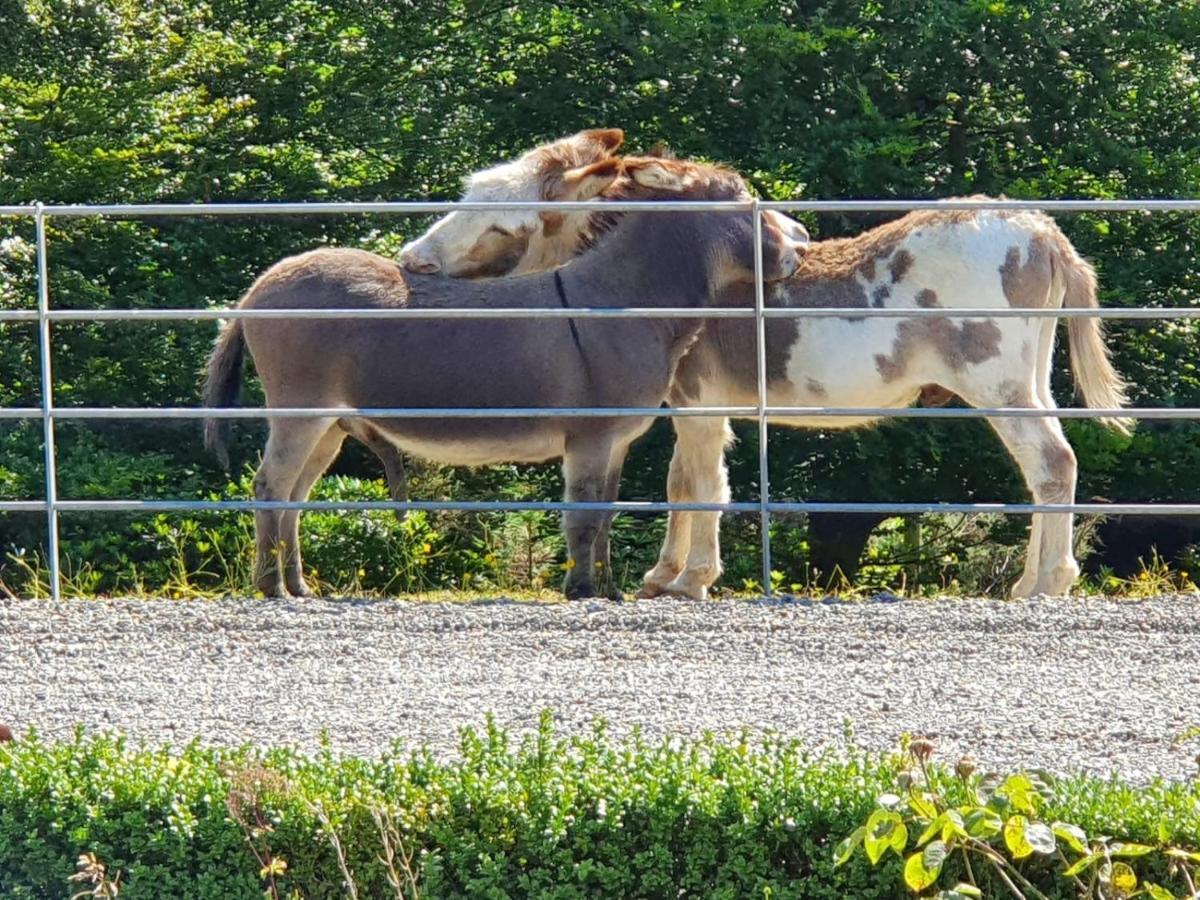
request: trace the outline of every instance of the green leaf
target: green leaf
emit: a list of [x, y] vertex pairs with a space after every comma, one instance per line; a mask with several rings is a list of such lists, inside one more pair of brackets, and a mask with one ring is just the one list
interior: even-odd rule
[[1040, 801], [1040, 797], [1029, 777], [1023, 774], [1014, 774], [1006, 778], [996, 791], [1007, 798], [1013, 809], [1020, 813], [1030, 816], [1037, 815], [1037, 805]]
[[895, 810], [901, 805], [902, 799], [899, 795], [892, 793], [885, 793], [877, 796], [877, 802], [880, 807], [886, 810]]
[[1014, 859], [1022, 859], [1032, 854], [1033, 849], [1026, 837], [1026, 830], [1029, 823], [1026, 817], [1018, 814], [1009, 818], [1003, 829], [1004, 841], [1010, 853]]
[[965, 828], [969, 836], [982, 840], [986, 840], [1000, 833], [1003, 827], [1003, 820], [994, 810], [980, 807], [974, 809], [965, 816]]
[[1115, 890], [1127, 895], [1137, 890], [1138, 879], [1131, 867], [1127, 863], [1118, 862], [1113, 864], [1109, 882]]
[[1059, 821], [1055, 821], [1051, 826], [1052, 833], [1074, 851], [1078, 853], [1087, 853], [1087, 837], [1083, 829], [1076, 825]]
[[951, 809], [946, 812], [946, 817], [942, 829], [942, 841], [949, 841], [951, 837], [967, 838], [967, 834], [964, 821], [960, 813], [956, 810]]
[[936, 806], [928, 794], [922, 793], [913, 793], [909, 799], [909, 805], [914, 814], [922, 818], [928, 819], [932, 820], [938, 818], [939, 814]]
[[940, 841], [935, 841], [926, 846], [923, 851], [915, 852], [907, 859], [904, 870], [905, 883], [912, 890], [919, 893], [933, 884], [940, 873], [946, 854], [945, 844]]
[[1071, 877], [1079, 874], [1085, 871], [1099, 861], [1105, 858], [1103, 853], [1093, 853], [1078, 860], [1063, 873], [1065, 877]]
[[907, 842], [907, 831], [899, 814], [885, 809], [877, 809], [870, 816], [865, 827], [864, 845], [868, 858], [875, 865], [887, 849], [893, 849], [898, 854], [902, 853]]
[[1044, 855], [1049, 855], [1054, 853], [1057, 847], [1057, 843], [1050, 827], [1043, 823], [1036, 822], [1027, 824], [1025, 831], [1025, 839], [1035, 852]]
[[922, 847], [935, 836], [940, 832], [946, 821], [946, 813], [944, 812], [934, 818], [921, 834], [917, 841], [917, 847]]
[[982, 891], [973, 885], [966, 883], [960, 882], [950, 889], [941, 891], [936, 895], [936, 900], [970, 900], [983, 897]]
[[1164, 851], [1165, 855], [1169, 857], [1195, 862], [1200, 862], [1200, 852], [1195, 852], [1189, 851], [1179, 848], [1171, 847]]
[[1109, 856], [1113, 858], [1132, 858], [1144, 856], [1153, 852], [1154, 848], [1150, 845], [1135, 843], [1114, 842], [1109, 848]]
[[924, 848], [923, 853], [924, 864], [927, 868], [940, 870], [948, 853], [948, 849], [945, 843], [941, 841], [935, 841]]
[[1154, 883], [1147, 882], [1143, 886], [1143, 890], [1154, 900], [1176, 900], [1174, 894], [1170, 891]]
[[1159, 820], [1156, 831], [1159, 844], [1168, 844], [1172, 836], [1170, 829], [1165, 820]]
[[834, 867], [836, 868], [847, 862], [854, 852], [863, 841], [866, 831], [865, 826], [860, 826], [850, 835], [841, 841], [835, 849], [834, 856]]

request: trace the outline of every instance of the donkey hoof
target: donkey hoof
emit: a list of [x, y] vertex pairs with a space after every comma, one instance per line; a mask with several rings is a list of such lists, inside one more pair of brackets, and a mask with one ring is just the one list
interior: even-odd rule
[[651, 599], [662, 596], [668, 593], [668, 589], [666, 586], [650, 582], [645, 582], [641, 588], [635, 594], [636, 599]]
[[595, 598], [599, 596], [593, 584], [577, 584], [575, 585], [569, 585], [564, 587], [564, 595], [568, 601], [586, 600]]
[[707, 599], [708, 589], [707, 585], [692, 585], [677, 582], [670, 585], [665, 589], [664, 594], [675, 598], [702, 601]]
[[288, 591], [293, 597], [303, 599], [310, 599], [317, 596], [309, 587], [306, 582], [301, 581], [295, 585], [288, 585]]

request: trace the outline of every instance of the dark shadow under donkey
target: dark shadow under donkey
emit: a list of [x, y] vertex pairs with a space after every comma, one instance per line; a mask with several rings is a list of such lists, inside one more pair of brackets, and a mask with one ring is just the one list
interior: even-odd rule
[[[468, 407], [657, 407], [668, 397], [677, 364], [701, 330], [701, 319], [338, 319], [234, 319], [225, 327], [209, 360], [203, 402], [214, 407], [236, 403], [245, 347], [249, 347], [269, 406], [293, 408]], [[242, 309], [529, 308], [652, 306], [703, 308], [728, 284], [753, 278], [753, 226], [748, 212], [695, 212], [680, 213], [596, 214], [604, 230], [595, 250], [550, 273], [474, 282], [410, 274], [383, 257], [355, 249], [321, 249], [285, 259], [262, 274], [238, 305]], [[254, 479], [255, 497], [265, 501], [304, 501], [349, 434], [439, 462], [464, 465], [562, 460], [567, 501], [614, 501], [628, 445], [650, 427], [651, 417], [366, 419], [337, 417], [272, 419], [263, 459]], [[667, 169], [656, 159], [627, 158], [596, 163], [592, 176], [611, 182], [606, 199], [741, 200], [750, 197], [741, 178], [729, 170], [697, 164]], [[268, 596], [307, 595], [299, 544], [299, 510], [256, 511], [256, 587]], [[569, 563], [564, 589], [569, 599], [611, 593], [609, 560], [595, 558], [596, 537], [613, 517], [607, 512], [570, 511], [563, 514]], [[788, 277], [799, 264], [795, 249], [774, 226], [763, 229], [764, 272], [768, 281]], [[218, 454], [224, 454], [220, 422], [206, 421], [206, 444]]]

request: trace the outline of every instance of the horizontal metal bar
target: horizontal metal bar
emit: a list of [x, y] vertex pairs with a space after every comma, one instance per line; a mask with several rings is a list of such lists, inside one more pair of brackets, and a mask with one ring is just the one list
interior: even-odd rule
[[[48, 311], [46, 318], [51, 321], [198, 321], [244, 319], [404, 319], [427, 320], [478, 319], [753, 319], [755, 314], [754, 308], [670, 308], [638, 307], [565, 309], [555, 308], [426, 308], [298, 309], [60, 309]], [[858, 308], [824, 307], [783, 308], [775, 307], [764, 310], [765, 317], [772, 319], [840, 318], [858, 320], [872, 318], [934, 319], [993, 318], [1000, 319], [1075, 318], [1120, 319], [1200, 319], [1200, 307], [1071, 308], [1067, 309], [983, 308]], [[38, 313], [33, 310], [0, 310], [0, 322], [38, 322]]]
[[[722, 210], [750, 211], [753, 201], [457, 201], [273, 202], [122, 204], [68, 204], [43, 206], [46, 217], [110, 216], [116, 217], [290, 215], [333, 214], [399, 214], [497, 210], [624, 211]], [[957, 198], [953, 199], [889, 199], [760, 201], [759, 208], [766, 210], [821, 212], [898, 212], [918, 210], [996, 210], [1062, 212], [1200, 211], [1200, 199], [1048, 199], [1030, 200]], [[34, 217], [35, 205], [0, 205], [0, 215]]]
[[[727, 308], [645, 308], [641, 307], [564, 309], [560, 307], [534, 308], [387, 308], [319, 309], [92, 309], [54, 310], [49, 313], [50, 321], [177, 320], [286, 319], [410, 319], [423, 320], [484, 319], [671, 318], [753, 318], [753, 309]], [[37, 321], [37, 314], [33, 311], [0, 311], [0, 320]]]
[[[539, 407], [507, 408], [351, 408], [341, 407], [301, 408], [277, 407], [208, 408], [202, 407], [55, 407], [50, 414], [53, 419], [91, 420], [117, 420], [140, 419], [152, 420], [314, 418], [340, 417], [429, 419], [434, 418], [477, 418], [488, 419], [577, 417], [756, 417], [758, 406], [698, 406], [694, 407], [601, 407], [561, 408]], [[1004, 407], [900, 408], [878, 407], [767, 406], [764, 413], [770, 418], [848, 417], [932, 419], [1009, 418], [1054, 418], [1077, 419], [1124, 418], [1156, 420], [1200, 419], [1200, 408], [1187, 407], [1169, 408], [1066, 408], [1040, 409]], [[0, 420], [41, 419], [42, 410], [36, 407], [0, 407]]]
[[[621, 201], [598, 200], [578, 201], [461, 201], [278, 202], [125, 204], [79, 204], [45, 205], [44, 210], [46, 217], [82, 217], [87, 216], [128, 217], [324, 215], [369, 214], [430, 214], [469, 211], [511, 210], [532, 211], [703, 212], [749, 212], [753, 205], [751, 201], [687, 200]], [[0, 214], [29, 215], [24, 207], [1, 207]]]
[[[503, 408], [363, 408], [328, 407], [317, 408], [257, 407], [228, 408], [182, 407], [154, 408], [122, 407], [56, 407], [51, 414], [53, 418], [98, 420], [111, 419], [185, 419], [330, 418], [334, 417], [426, 419], [437, 418], [485, 418], [490, 419], [580, 417], [697, 417], [706, 416], [735, 417], [756, 415], [757, 406], [722, 406], [674, 408], [650, 407], [593, 407], [571, 408], [535, 407]], [[32, 407], [0, 408], [0, 419], [41, 418], [41, 409]]]
[[1075, 199], [1055, 200], [970, 199], [957, 198], [930, 200], [834, 200], [763, 201], [758, 205], [762, 210], [825, 212], [876, 212], [928, 210], [995, 210], [1061, 212], [1118, 212], [1141, 211], [1155, 212], [1178, 211], [1200, 212], [1200, 199], [1146, 199], [1100, 200]]
[[912, 407], [897, 408], [881, 407], [807, 407], [767, 406], [766, 411], [767, 418], [853, 417], [923, 419], [970, 419], [987, 417], [1000, 418], [1049, 418], [1072, 419], [1128, 418], [1154, 420], [1200, 419], [1200, 408], [1183, 407], [1175, 408], [1080, 408], [1074, 407], [1046, 409], [1002, 407], [958, 407], [936, 408]]
[[[155, 512], [288, 510], [325, 511], [384, 511], [399, 510], [488, 512], [493, 511], [610, 511], [620, 513], [661, 513], [674, 511], [756, 513], [762, 509], [759, 502], [704, 503], [679, 503], [628, 501], [610, 502], [500, 501], [249, 501], [119, 500], [59, 500], [53, 505], [59, 512]], [[934, 503], [800, 502], [772, 501], [766, 506], [771, 513], [864, 513], [903, 515], [938, 513], [969, 514], [1027, 514], [1031, 513], [1097, 515], [1200, 515], [1200, 503], [1114, 503], [1041, 504], [1023, 503]], [[0, 501], [0, 512], [23, 511], [45, 512], [49, 506], [45, 501]]]
[[23, 500], [19, 501], [0, 501], [0, 512], [38, 512], [45, 513], [48, 509], [48, 503], [44, 500]]
[[1200, 515], [1200, 503], [1157, 504], [1153, 503], [1112, 504], [1092, 503], [1058, 504], [1005, 503], [858, 503], [788, 502], [773, 501], [769, 506], [773, 513], [878, 513], [892, 515], [903, 515], [933, 513], [994, 514], [1068, 513], [1090, 515]]

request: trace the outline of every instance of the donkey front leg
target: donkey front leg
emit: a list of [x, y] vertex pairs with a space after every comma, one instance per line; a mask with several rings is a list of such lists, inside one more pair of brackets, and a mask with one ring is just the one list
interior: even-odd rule
[[[1020, 467], [1035, 504], [1065, 504], [1073, 502], [1077, 475], [1076, 458], [1058, 419], [988, 419]], [[1067, 594], [1078, 576], [1080, 569], [1073, 555], [1073, 515], [1065, 513], [1034, 513], [1032, 517], [1029, 546], [1024, 574], [1012, 589], [1013, 597], [1025, 597], [1043, 594], [1058, 596]], [[1032, 401], [1031, 406], [1044, 409], [1039, 401]]]
[[[617, 453], [610, 441], [590, 435], [568, 439], [563, 462], [565, 498], [568, 502], [600, 502], [606, 500], [611, 489], [614, 494], [625, 453], [623, 448]], [[564, 527], [567, 545], [567, 571], [564, 581], [564, 593], [569, 600], [598, 596], [596, 585], [596, 545], [612, 513], [591, 510], [579, 511], [567, 510], [564, 514]]]
[[[657, 564], [643, 576], [643, 585], [636, 595], [640, 600], [667, 594], [667, 588], [682, 571], [685, 565], [690, 544], [693, 512], [673, 511], [668, 514], [666, 531]], [[676, 419], [677, 439], [668, 472], [667, 487], [667, 501], [673, 503], [694, 500], [690, 477], [685, 458], [685, 449], [678, 435], [678, 422], [683, 421]]]
[[[672, 514], [658, 565], [646, 575], [645, 584], [638, 596], [670, 595], [704, 599], [709, 588], [719, 578], [722, 571], [719, 544], [720, 512], [682, 512]], [[727, 419], [704, 417], [677, 417], [675, 421], [676, 443], [668, 483], [668, 498], [673, 501], [726, 503], [731, 498], [723, 453], [733, 437]], [[663, 578], [668, 572], [674, 575], [663, 585]], [[673, 533], [671, 529], [682, 530], [683, 534]]]
[[[254, 477], [255, 499], [262, 501], [276, 501], [289, 500], [311, 455], [333, 424], [330, 419], [274, 419], [271, 425], [270, 434], [261, 463]], [[287, 597], [285, 570], [291, 562], [291, 556], [298, 553], [291, 519], [286, 518], [287, 511], [269, 509], [255, 511], [256, 540], [255, 584], [267, 597]]]

